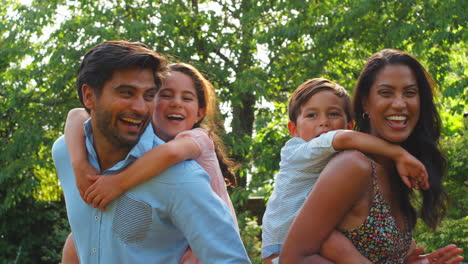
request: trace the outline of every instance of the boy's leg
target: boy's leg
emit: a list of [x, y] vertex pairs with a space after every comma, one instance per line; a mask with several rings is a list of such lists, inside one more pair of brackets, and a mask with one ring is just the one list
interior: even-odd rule
[[272, 259], [272, 264], [279, 264], [279, 256]]
[[71, 233], [70, 233], [65, 242], [62, 255], [62, 264], [79, 264], [79, 260], [75, 246], [73, 238]]
[[265, 264], [278, 264], [279, 260], [279, 255], [277, 254], [273, 254], [269, 256], [268, 257], [263, 259], [264, 263]]
[[335, 230], [330, 235], [327, 239], [322, 245], [320, 254], [324, 257], [338, 264], [342, 263], [353, 264], [373, 264], [357, 250], [350, 240], [341, 233]]

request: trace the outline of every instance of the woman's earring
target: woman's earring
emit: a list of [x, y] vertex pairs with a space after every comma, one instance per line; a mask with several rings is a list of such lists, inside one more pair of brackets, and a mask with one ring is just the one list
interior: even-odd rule
[[369, 114], [368, 114], [364, 112], [362, 114], [362, 118], [365, 119], [369, 119]]

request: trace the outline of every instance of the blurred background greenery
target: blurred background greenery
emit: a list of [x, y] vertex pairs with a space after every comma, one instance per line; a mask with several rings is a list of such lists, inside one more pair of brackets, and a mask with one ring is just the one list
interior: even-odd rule
[[[261, 210], [272, 190], [273, 178], [278, 169], [280, 149], [288, 138], [286, 104], [290, 94], [301, 82], [314, 77], [325, 77], [342, 84], [352, 93], [352, 88], [367, 58], [381, 48], [397, 48], [415, 55], [426, 67], [441, 87], [435, 94], [444, 125], [441, 145], [450, 159], [450, 169], [444, 184], [452, 199], [447, 217], [435, 234], [418, 222], [415, 239], [430, 250], [453, 242], [468, 251], [468, 198], [467, 194], [468, 156], [467, 119], [462, 116], [468, 111], [467, 60], [467, 0], [404, 0], [326, 0], [256, 1], [252, 0], [192, 1], [94, 0], [2, 0], [0, 10], [0, 263], [59, 263], [62, 245], [69, 230], [60, 187], [55, 174], [50, 151], [54, 140], [62, 134], [65, 118], [69, 109], [80, 106], [73, 86], [80, 59], [89, 48], [103, 41], [121, 39], [142, 42], [175, 60], [191, 63], [206, 74], [216, 86], [220, 104], [219, 125], [223, 132], [223, 139], [230, 148], [230, 155], [241, 165], [238, 174], [240, 186], [230, 191], [240, 219], [242, 237], [253, 262], [260, 263]], [[252, 205], [252, 196], [261, 197], [261, 205]]]

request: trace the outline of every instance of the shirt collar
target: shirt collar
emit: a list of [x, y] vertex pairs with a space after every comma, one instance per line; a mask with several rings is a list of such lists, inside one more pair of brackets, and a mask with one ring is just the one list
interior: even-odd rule
[[[125, 159], [121, 161], [116, 164], [111, 168], [106, 171], [107, 172], [115, 171], [123, 169], [136, 159], [143, 155], [146, 152], [151, 149], [155, 146], [165, 143], [154, 134], [151, 122], [145, 129], [139, 140], [135, 146], [130, 150]], [[84, 130], [86, 147], [88, 151], [88, 159], [91, 161], [95, 161], [95, 164], [99, 166], [96, 152], [94, 146], [94, 142], [93, 131], [90, 118], [84, 124]]]

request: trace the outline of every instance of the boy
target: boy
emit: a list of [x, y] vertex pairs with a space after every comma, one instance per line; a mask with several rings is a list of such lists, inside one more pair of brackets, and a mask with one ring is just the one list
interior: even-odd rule
[[[400, 176], [406, 185], [417, 188], [421, 185], [424, 189], [428, 188], [427, 173], [423, 165], [400, 146], [391, 144], [375, 137], [362, 133], [349, 130], [353, 128], [351, 105], [349, 96], [344, 88], [337, 84], [325, 79], [317, 78], [306, 81], [293, 92], [288, 106], [289, 116], [288, 129], [293, 138], [288, 141], [282, 149], [281, 154], [280, 170], [275, 177], [275, 187], [269, 201], [263, 218], [262, 247], [262, 257], [265, 263], [278, 263], [278, 256], [285, 238], [295, 216], [301, 207], [323, 168], [337, 151], [347, 149], [356, 149], [363, 152], [388, 157], [394, 160]], [[329, 237], [321, 250], [321, 256], [336, 263], [372, 263], [357, 251], [351, 242], [340, 233], [335, 231]]]

